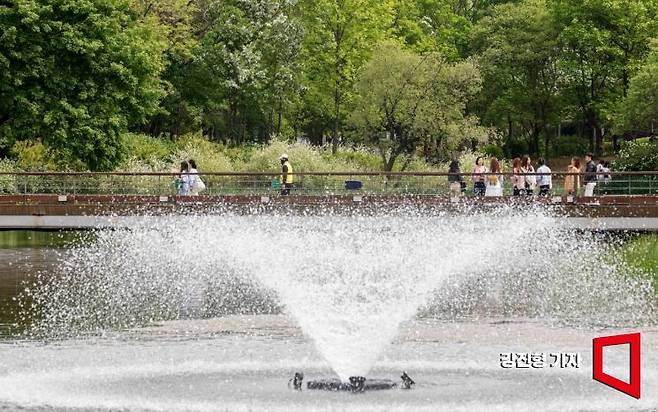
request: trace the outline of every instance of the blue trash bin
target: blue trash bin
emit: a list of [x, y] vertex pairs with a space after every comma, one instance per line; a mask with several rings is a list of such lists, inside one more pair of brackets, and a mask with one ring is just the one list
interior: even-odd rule
[[345, 182], [345, 189], [350, 190], [357, 190], [362, 188], [362, 183], [361, 181], [353, 180], [348, 180], [346, 181]]

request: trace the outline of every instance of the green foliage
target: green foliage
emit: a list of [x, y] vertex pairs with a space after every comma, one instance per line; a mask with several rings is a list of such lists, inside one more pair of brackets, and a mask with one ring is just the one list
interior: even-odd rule
[[513, 138], [511, 139], [507, 139], [503, 147], [507, 157], [511, 158], [520, 157], [525, 154], [529, 154], [529, 146], [527, 140], [523, 139]]
[[312, 122], [305, 116], [300, 116], [300, 127], [315, 137], [322, 136], [328, 128], [332, 128], [333, 151], [336, 152], [339, 136], [342, 130], [346, 114], [352, 108], [353, 86], [357, 79], [359, 71], [368, 60], [375, 45], [381, 40], [387, 37], [387, 29], [391, 26], [393, 1], [387, 0], [302, 0], [301, 5], [302, 17], [306, 31], [302, 51], [302, 68], [305, 74], [306, 89], [302, 97], [304, 108], [301, 113], [312, 116], [318, 120]]
[[40, 137], [47, 146], [55, 152], [57, 163], [73, 165], [78, 159], [83, 167], [95, 170], [109, 169], [120, 161], [122, 153], [119, 136], [128, 126], [142, 122], [153, 113], [164, 93], [158, 76], [163, 67], [162, 52], [164, 45], [156, 31], [133, 10], [129, 0], [15, 0], [8, 6], [0, 6], [0, 25], [3, 33], [0, 39], [0, 136], [21, 140]]
[[[0, 175], [0, 193], [5, 193], [12, 194], [18, 192], [16, 177], [11, 175]], [[0, 173], [14, 173], [20, 170], [18, 166], [14, 161], [7, 159], [0, 159]]]
[[479, 54], [484, 80], [484, 88], [480, 100], [485, 120], [501, 128], [509, 127], [510, 121], [526, 135], [530, 136], [530, 151], [537, 153], [540, 149], [540, 137], [548, 134], [548, 125], [555, 122], [558, 115], [558, 90], [559, 74], [556, 63], [561, 53], [556, 40], [557, 34], [544, 0], [528, 0], [517, 3], [507, 3], [492, 8], [491, 15], [483, 18], [474, 30], [472, 47]]
[[491, 157], [495, 157], [498, 159], [503, 159], [505, 156], [504, 150], [501, 146], [497, 145], [488, 145], [483, 148], [483, 152], [486, 156]]
[[143, 128], [156, 137], [160, 135], [177, 136], [201, 128], [205, 100], [209, 87], [208, 82], [203, 79], [204, 75], [197, 62], [200, 52], [198, 18], [200, 2], [185, 0], [135, 0], [135, 8], [139, 14], [150, 20], [166, 40], [167, 45], [164, 51], [165, 67], [161, 76], [167, 95], [161, 100], [159, 109], [149, 120], [148, 128]]
[[288, 0], [230, 0], [226, 1], [208, 1], [202, 11], [208, 23], [208, 30], [201, 39], [199, 59], [208, 86], [206, 90], [206, 110], [204, 124], [213, 130], [213, 135], [230, 135], [237, 144], [246, 140], [255, 141], [265, 141], [273, 134], [282, 133], [284, 110], [298, 91], [295, 86], [298, 72], [298, 57], [301, 41], [301, 29], [296, 20], [291, 17], [293, 3]]
[[621, 258], [631, 266], [641, 270], [641, 271], [654, 277], [656, 286], [658, 286], [658, 235], [646, 235], [644, 236], [638, 236], [624, 242], [619, 251]]
[[[658, 28], [658, 0], [195, 0], [7, 0], [0, 5], [0, 157], [13, 157], [21, 168], [32, 170], [64, 170], [157, 169], [193, 155], [213, 169], [265, 167], [266, 159], [257, 160], [274, 136], [277, 150], [288, 140], [303, 137], [317, 145], [332, 141], [331, 151], [300, 152], [301, 165], [358, 165], [395, 170], [419, 167], [418, 158], [434, 164], [443, 163], [455, 151], [484, 148], [492, 136], [507, 135], [485, 148], [490, 155], [533, 153], [551, 155], [583, 153], [582, 139], [556, 138], [558, 124], [570, 123], [577, 128], [568, 132], [591, 138], [590, 149], [603, 150], [605, 135], [644, 135], [658, 119], [658, 53], [649, 46]], [[198, 133], [222, 144], [210, 147]], [[397, 95], [401, 103], [392, 110], [388, 102]], [[355, 150], [344, 149], [357, 143], [366, 146]]]
[[582, 156], [588, 152], [588, 144], [587, 140], [576, 136], [561, 136], [561, 137], [553, 139], [548, 156], [550, 157], [571, 156]]
[[652, 142], [648, 140], [642, 141], [633, 141], [624, 143], [620, 152], [616, 160], [614, 161], [613, 168], [620, 171], [645, 171], [658, 170], [658, 142]]
[[601, 127], [612, 125], [617, 101], [628, 92], [629, 79], [636, 70], [641, 61], [647, 57], [649, 40], [655, 34], [658, 2], [651, 0], [552, 0], [550, 3], [554, 21], [559, 31], [559, 42], [562, 52], [558, 67], [564, 74], [563, 78], [565, 94], [583, 123], [596, 132], [596, 140], [593, 149], [600, 153], [603, 147]]
[[450, 60], [458, 60], [463, 54], [467, 47], [469, 32], [471, 28], [471, 23], [466, 16], [460, 15], [454, 1], [438, 0], [401, 0], [394, 3], [393, 33], [402, 43], [419, 52], [438, 52]]
[[615, 124], [620, 132], [627, 132], [634, 133], [649, 130], [658, 126], [658, 42], [644, 65], [640, 68], [636, 75], [630, 80], [630, 84], [627, 96], [620, 104], [617, 120]]
[[388, 42], [382, 44], [376, 51], [372, 60], [365, 66], [356, 89], [358, 97], [351, 121], [364, 141], [377, 147], [381, 155], [385, 170], [393, 170], [396, 160], [403, 155], [413, 155], [420, 145], [430, 146], [432, 151], [446, 157], [447, 153], [473, 138], [472, 133], [462, 133], [471, 126], [473, 119], [465, 116], [465, 104], [480, 89], [480, 79], [477, 67], [469, 61], [449, 64], [437, 54], [418, 55], [400, 48], [397, 44]]
[[128, 133], [123, 135], [122, 134], [123, 144], [127, 158], [133, 158], [147, 161], [153, 159], [161, 159], [166, 157], [172, 150], [172, 143], [166, 140], [156, 138], [146, 135], [140, 134]]
[[21, 170], [30, 171], [42, 171], [57, 170], [60, 166], [57, 162], [52, 153], [42, 142], [22, 141], [15, 143], [10, 152], [12, 157], [17, 160], [17, 164]]
[[176, 149], [170, 156], [172, 161], [171, 168], [179, 167], [181, 161], [193, 159], [197, 164], [199, 170], [218, 172], [227, 172], [234, 171], [232, 163], [228, 156], [223, 153], [222, 146], [207, 140], [198, 134], [191, 134], [185, 136], [177, 142]]

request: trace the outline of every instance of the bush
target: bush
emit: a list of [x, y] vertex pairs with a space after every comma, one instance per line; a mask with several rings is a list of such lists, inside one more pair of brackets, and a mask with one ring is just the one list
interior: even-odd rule
[[504, 145], [504, 151], [508, 158], [520, 157], [521, 156], [528, 153], [529, 149], [528, 142], [522, 139], [514, 138], [506, 141]]
[[122, 135], [123, 145], [126, 154], [126, 158], [131, 159], [137, 159], [143, 161], [149, 162], [153, 161], [157, 162], [168, 157], [174, 148], [171, 142], [167, 140], [159, 138], [155, 138], [147, 135], [127, 133], [127, 134]]
[[[17, 184], [15, 176], [7, 175], [0, 175], [0, 193], [10, 193], [8, 194], [18, 193]], [[0, 172], [11, 173], [20, 171], [16, 162], [8, 159], [0, 159]]]
[[548, 157], [557, 157], [566, 156], [570, 157], [575, 156], [582, 156], [589, 151], [589, 144], [588, 140], [577, 136], [562, 136], [552, 140], [549, 149]]
[[503, 148], [497, 145], [486, 145], [488, 146], [484, 147], [483, 152], [486, 156], [491, 157], [495, 157], [500, 160], [501, 159], [505, 158], [505, 154]]
[[624, 143], [616, 159], [613, 164], [613, 169], [620, 171], [649, 171], [658, 170], [658, 142], [647, 140], [642, 141], [633, 141]]
[[12, 157], [16, 159], [18, 167], [26, 171], [45, 171], [58, 170], [59, 166], [53, 154], [49, 152], [45, 145], [37, 141], [19, 141], [14, 144], [10, 152]]
[[377, 171], [383, 169], [383, 163], [380, 155], [365, 147], [360, 147], [356, 148], [339, 150], [336, 154], [332, 154], [330, 150], [325, 150], [322, 152], [323, 158], [326, 162], [331, 162], [339, 160], [345, 163], [351, 167], [346, 170], [356, 170]]

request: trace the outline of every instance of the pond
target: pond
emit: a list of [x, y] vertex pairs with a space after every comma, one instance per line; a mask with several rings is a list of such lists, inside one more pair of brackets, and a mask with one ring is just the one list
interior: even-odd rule
[[[66, 410], [74, 407], [89, 410], [410, 410], [528, 410], [539, 403], [543, 410], [650, 410], [658, 408], [658, 371], [656, 297], [653, 281], [619, 259], [614, 239], [562, 229], [558, 218], [537, 212], [501, 212], [455, 216], [441, 213], [419, 216], [408, 210], [374, 215], [257, 215], [147, 216], [127, 230], [58, 233], [0, 232], [0, 305], [2, 309], [0, 347], [0, 409]], [[628, 332], [643, 333], [643, 396], [639, 401], [592, 380], [592, 338]], [[417, 382], [414, 391], [393, 390], [359, 395], [289, 390], [286, 385], [295, 372], [304, 372], [306, 379], [360, 376], [398, 380], [404, 370]], [[605, 371], [627, 380], [628, 351], [606, 351]], [[542, 354], [545, 363], [509, 368], [501, 366], [504, 355]]]

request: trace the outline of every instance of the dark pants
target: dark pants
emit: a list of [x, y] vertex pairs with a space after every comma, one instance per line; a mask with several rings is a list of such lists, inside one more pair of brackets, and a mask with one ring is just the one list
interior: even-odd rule
[[291, 183], [283, 183], [281, 187], [281, 195], [289, 195], [292, 188], [293, 188], [293, 184]]
[[477, 196], [484, 196], [486, 191], [486, 186], [484, 182], [475, 182], [474, 185], [474, 194]]
[[543, 185], [539, 186], [539, 196], [550, 196], [550, 186], [548, 185]]

